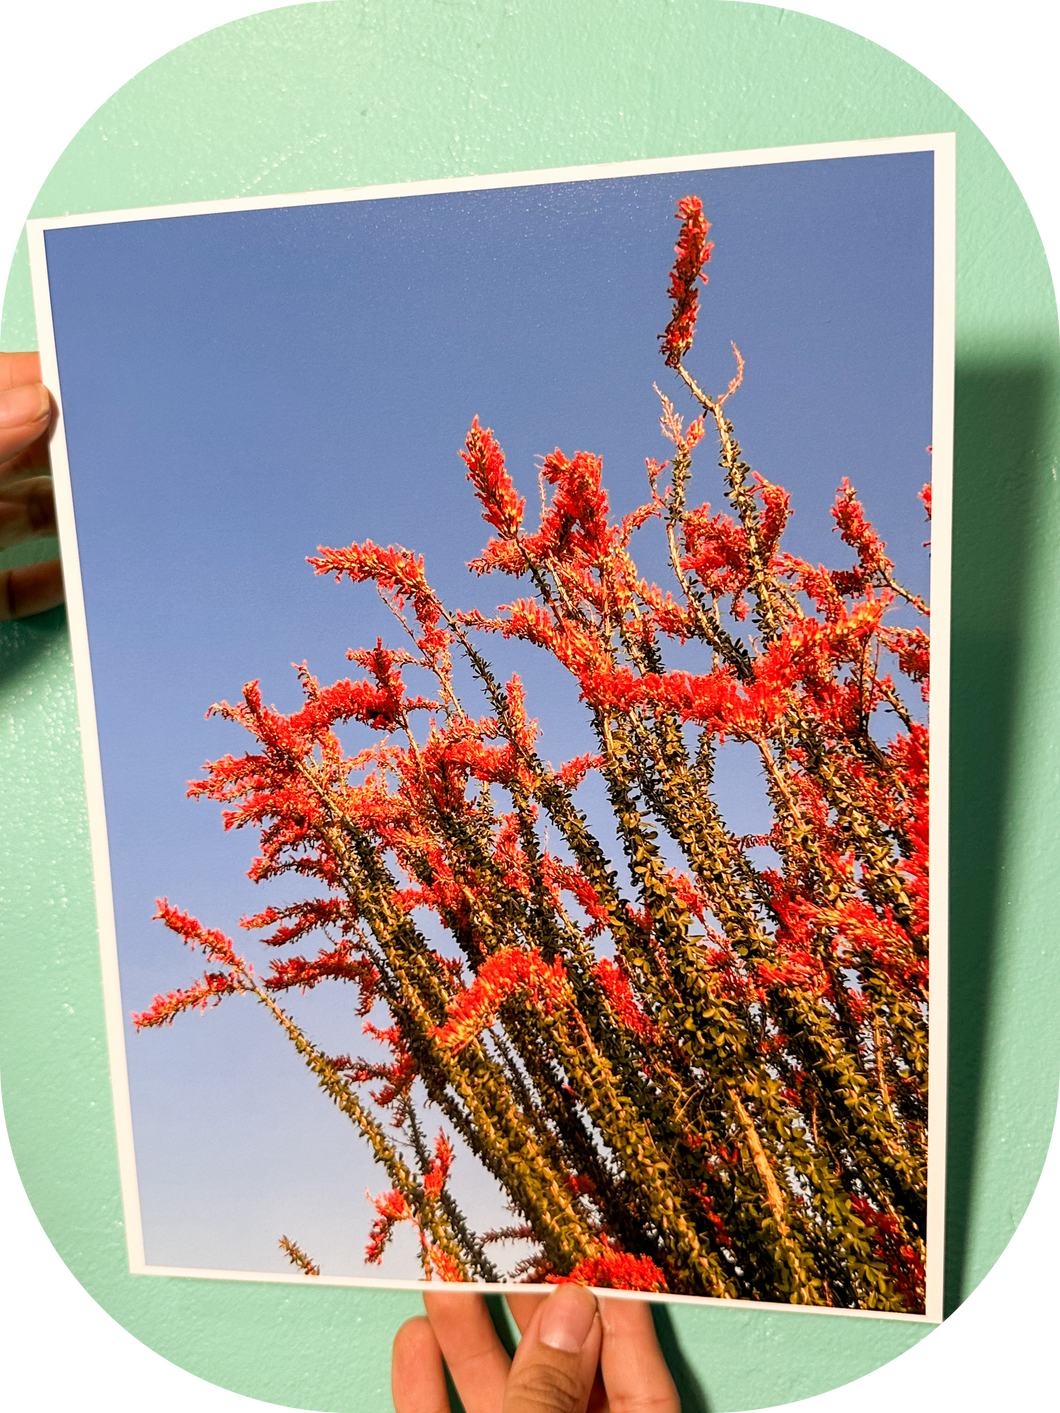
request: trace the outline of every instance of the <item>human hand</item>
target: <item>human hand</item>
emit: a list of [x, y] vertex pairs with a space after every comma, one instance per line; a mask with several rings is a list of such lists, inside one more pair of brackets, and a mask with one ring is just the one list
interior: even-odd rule
[[427, 1316], [410, 1319], [399, 1330], [393, 1346], [392, 1387], [396, 1413], [448, 1413], [449, 1405], [443, 1369], [443, 1359], [467, 1413], [633, 1413], [679, 1413], [680, 1402], [657, 1341], [648, 1303], [614, 1298], [597, 1300], [586, 1288], [565, 1283], [548, 1295], [510, 1293], [505, 1297], [522, 1337], [513, 1359], [508, 1359], [481, 1296], [447, 1290], [423, 1294]]
[[[53, 412], [51, 397], [41, 381], [40, 360], [36, 352], [0, 353], [0, 550], [28, 540], [55, 534], [55, 514], [48, 449], [48, 434]], [[43, 612], [63, 601], [63, 585], [59, 560], [0, 571], [0, 621]]]

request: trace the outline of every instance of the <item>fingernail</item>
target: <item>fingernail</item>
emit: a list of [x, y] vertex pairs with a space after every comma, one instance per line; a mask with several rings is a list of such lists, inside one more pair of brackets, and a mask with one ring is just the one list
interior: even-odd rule
[[42, 383], [32, 383], [0, 391], [0, 427], [16, 427], [42, 419], [50, 412], [50, 400], [47, 390]]
[[597, 1307], [595, 1297], [585, 1287], [570, 1284], [557, 1287], [544, 1304], [539, 1327], [539, 1337], [541, 1342], [556, 1350], [573, 1354], [581, 1350], [591, 1330]]

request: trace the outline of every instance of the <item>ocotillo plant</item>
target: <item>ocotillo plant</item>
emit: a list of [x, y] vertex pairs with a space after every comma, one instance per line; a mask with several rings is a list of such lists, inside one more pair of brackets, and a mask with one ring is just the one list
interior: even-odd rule
[[[214, 761], [188, 793], [224, 803], [226, 827], [261, 830], [251, 879], [309, 878], [313, 896], [241, 920], [272, 949], [323, 936], [316, 955], [285, 953], [259, 973], [228, 939], [160, 900], [158, 916], [212, 965], [189, 989], [158, 997], [136, 1023], [144, 1028], [240, 994], [269, 1009], [326, 1093], [363, 1135], [387, 1176], [366, 1258], [377, 1262], [397, 1222], [415, 1224], [426, 1278], [495, 1281], [494, 1241], [521, 1236], [534, 1246], [510, 1278], [890, 1311], [922, 1310], [926, 1196], [927, 934], [927, 730], [909, 710], [910, 682], [927, 692], [928, 636], [887, 616], [899, 602], [926, 616], [927, 605], [903, 587], [853, 488], [844, 481], [831, 512], [854, 563], [828, 571], [781, 549], [790, 497], [747, 465], [726, 412], [744, 364], [722, 395], [709, 396], [687, 367], [711, 245], [699, 198], [684, 198], [662, 352], [696, 406], [690, 425], [661, 397], [668, 462], [648, 461], [645, 503], [621, 520], [611, 516], [599, 457], [580, 451], [543, 457], [541, 522], [532, 529], [493, 432], [473, 420], [461, 456], [493, 536], [471, 568], [520, 580], [521, 596], [490, 614], [446, 608], [414, 551], [366, 542], [318, 551], [315, 572], [376, 587], [402, 627], [405, 644], [350, 651], [364, 676], [323, 686], [302, 667], [303, 707], [288, 715], [264, 705], [257, 684], [213, 710], [252, 733], [254, 750]], [[555, 768], [543, 759], [520, 679], [498, 680], [483, 645], [495, 633], [553, 656], [575, 678], [596, 751]], [[390, 1053], [384, 1064], [323, 1052], [281, 1004], [285, 992], [336, 982], [353, 986], [365, 1027]], [[732, 740], [755, 748], [773, 817], [768, 834], [739, 838], [725, 822], [713, 776], [717, 752]], [[476, 1233], [451, 1194], [452, 1141], [424, 1117], [429, 1107], [505, 1191], [515, 1219], [505, 1232]], [[716, 437], [726, 512], [689, 502], [694, 449]], [[662, 588], [638, 572], [631, 543], [650, 520], [664, 531], [672, 583]], [[577, 795], [587, 776], [599, 777], [624, 858], [610, 858]], [[347, 755], [338, 731], [353, 721], [377, 734], [371, 746]], [[458, 692], [457, 655], [477, 680], [476, 714]], [[303, 1271], [314, 1264], [286, 1237], [284, 1247]], [[429, 696], [406, 685], [410, 672], [430, 679]]]

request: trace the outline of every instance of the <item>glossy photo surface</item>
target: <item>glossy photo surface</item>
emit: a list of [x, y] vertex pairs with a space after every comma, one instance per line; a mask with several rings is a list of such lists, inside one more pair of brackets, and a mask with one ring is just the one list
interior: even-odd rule
[[94, 708], [130, 1115], [125, 1191], [143, 1235], [134, 1268], [341, 1280], [581, 1281], [655, 1294], [924, 1316], [932, 1237], [928, 1211], [928, 681], [932, 456], [937, 414], [936, 151], [905, 150], [381, 195], [57, 222], [42, 232], [89, 671], [78, 683]]

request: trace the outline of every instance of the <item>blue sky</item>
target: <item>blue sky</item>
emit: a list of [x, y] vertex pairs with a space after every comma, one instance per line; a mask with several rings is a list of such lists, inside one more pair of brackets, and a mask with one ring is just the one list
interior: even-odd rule
[[[787, 547], [815, 561], [847, 562], [827, 512], [841, 478], [851, 477], [909, 587], [927, 595], [926, 529], [916, 493], [929, 474], [932, 328], [932, 157], [911, 153], [68, 228], [47, 233], [48, 265], [94, 675], [126, 1014], [195, 975], [196, 959], [150, 918], [159, 894], [226, 930], [268, 900], [245, 878], [255, 840], [222, 832], [218, 808], [184, 798], [203, 761], [246, 745], [239, 729], [203, 718], [206, 706], [260, 677], [266, 699], [289, 711], [300, 699], [290, 663], [305, 659], [323, 680], [349, 674], [345, 652], [391, 630], [374, 593], [315, 578], [304, 559], [319, 546], [366, 538], [414, 547], [448, 603], [494, 607], [506, 584], [477, 580], [463, 567], [487, 538], [457, 454], [473, 414], [494, 428], [531, 506], [536, 502], [535, 457], [557, 446], [601, 453], [613, 507], [622, 512], [643, 498], [645, 456], [665, 457], [653, 383], [682, 400], [657, 351], [680, 196], [701, 195], [716, 245], [691, 365], [707, 388], [722, 389], [732, 373], [731, 338], [747, 357], [746, 381], [729, 408], [748, 460], [794, 499]], [[261, 1009], [237, 1001], [127, 1041], [147, 1258], [158, 1264], [285, 1270], [275, 1240], [287, 1231], [333, 1274], [370, 1275], [360, 1260], [371, 1214], [363, 1193], [387, 1183]], [[554, 760], [588, 745], [572, 691], [539, 657], [489, 643], [502, 669], [521, 671]], [[733, 749], [721, 761], [722, 805], [737, 833], [757, 831], [764, 814], [748, 757]], [[322, 990], [299, 1005], [326, 1047], [362, 1049], [348, 993]], [[476, 1226], [497, 1222], [497, 1199], [464, 1165], [461, 1181]], [[697, 463], [698, 499], [722, 500], [707, 443]], [[380, 1273], [416, 1278], [419, 1264], [404, 1240]]]

